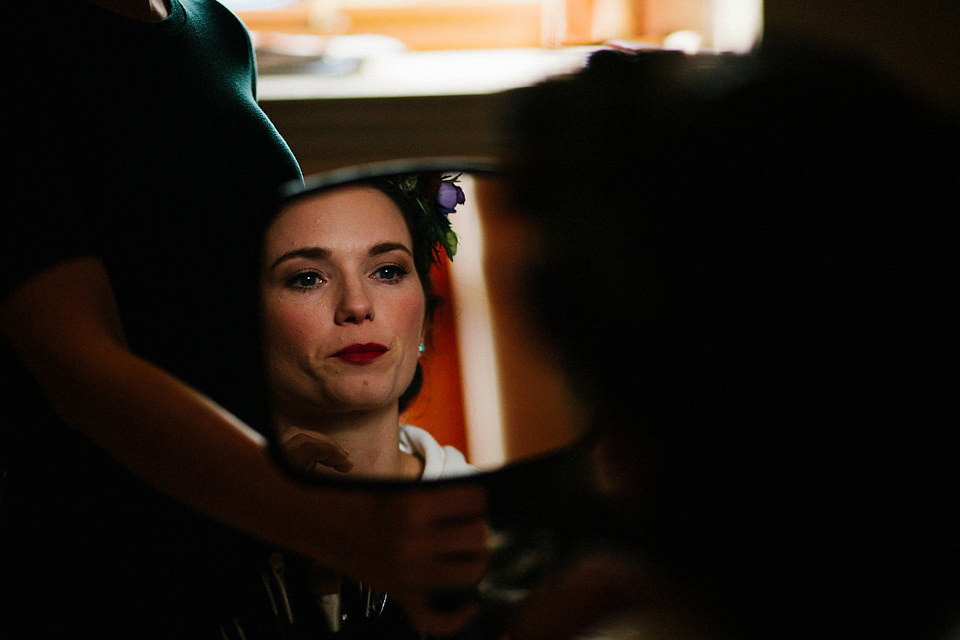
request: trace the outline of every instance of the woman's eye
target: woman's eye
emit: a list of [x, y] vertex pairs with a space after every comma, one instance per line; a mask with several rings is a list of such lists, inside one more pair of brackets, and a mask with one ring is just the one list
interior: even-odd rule
[[374, 275], [377, 279], [387, 281], [393, 281], [400, 280], [403, 276], [407, 274], [407, 270], [397, 265], [386, 265], [377, 269]]
[[296, 288], [311, 288], [317, 285], [321, 282], [321, 278], [319, 274], [314, 272], [303, 272], [292, 275], [287, 281], [287, 285]]

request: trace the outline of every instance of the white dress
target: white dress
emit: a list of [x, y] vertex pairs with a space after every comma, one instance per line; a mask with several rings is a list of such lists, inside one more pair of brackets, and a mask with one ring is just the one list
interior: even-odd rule
[[463, 454], [453, 446], [441, 446], [429, 433], [422, 429], [411, 425], [402, 425], [400, 429], [400, 450], [405, 453], [414, 455], [424, 460], [424, 468], [420, 480], [433, 480], [460, 476], [479, 472], [477, 468], [467, 463]]

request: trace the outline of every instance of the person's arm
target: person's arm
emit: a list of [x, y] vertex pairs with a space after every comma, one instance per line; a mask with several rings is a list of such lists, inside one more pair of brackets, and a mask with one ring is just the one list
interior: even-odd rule
[[306, 555], [394, 594], [421, 631], [444, 634], [460, 627], [473, 612], [467, 607], [442, 614], [427, 606], [426, 592], [436, 586], [474, 584], [480, 579], [487, 561], [484, 494], [472, 487], [384, 496], [304, 487], [284, 476], [272, 463], [262, 438], [220, 407], [174, 377], [131, 353], [127, 348], [108, 276], [99, 260], [83, 257], [48, 268], [19, 285], [0, 302], [0, 329], [40, 383], [60, 417], [141, 478], [186, 505], [255, 536]]

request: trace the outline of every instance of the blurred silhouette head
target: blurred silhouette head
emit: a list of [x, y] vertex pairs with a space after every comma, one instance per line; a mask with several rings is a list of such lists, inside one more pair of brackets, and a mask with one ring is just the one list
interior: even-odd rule
[[960, 530], [953, 523], [960, 500], [960, 460], [950, 440], [957, 423], [957, 318], [952, 301], [957, 283], [957, 138], [946, 122], [913, 102], [859, 62], [819, 55], [762, 52], [751, 56], [604, 52], [594, 55], [584, 72], [519, 91], [514, 97], [518, 196], [543, 241], [529, 282], [543, 321], [595, 411], [598, 428], [609, 439], [609, 466], [631, 492], [639, 515], [637, 542], [710, 599], [741, 635], [757, 637], [932, 637], [960, 606]]

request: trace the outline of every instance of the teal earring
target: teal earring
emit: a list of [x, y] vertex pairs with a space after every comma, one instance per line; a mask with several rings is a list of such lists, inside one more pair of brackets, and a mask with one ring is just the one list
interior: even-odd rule
[[425, 346], [421, 343], [419, 346], [419, 353], [422, 354], [423, 354], [425, 350]]

